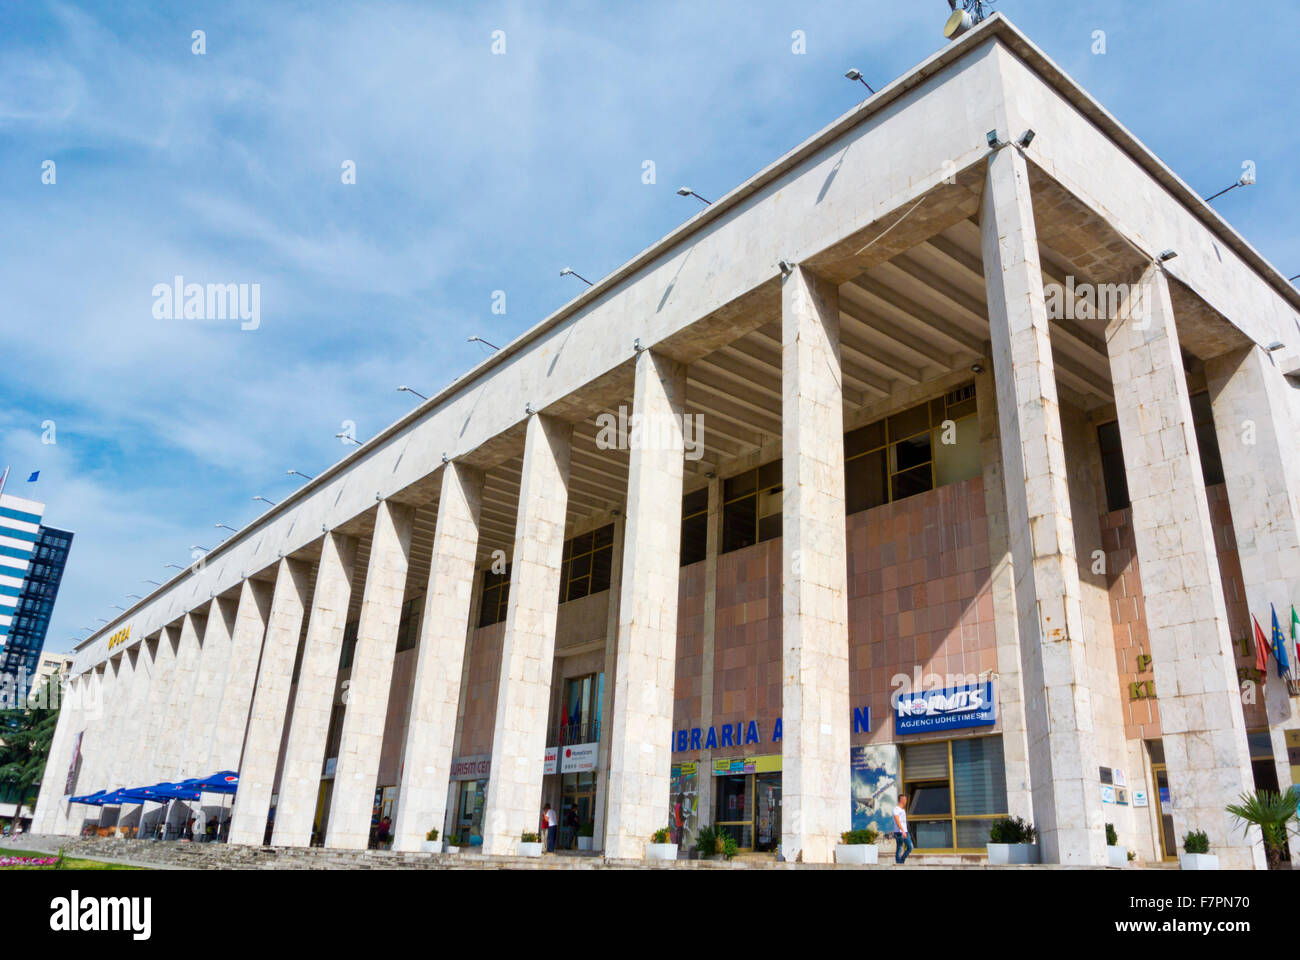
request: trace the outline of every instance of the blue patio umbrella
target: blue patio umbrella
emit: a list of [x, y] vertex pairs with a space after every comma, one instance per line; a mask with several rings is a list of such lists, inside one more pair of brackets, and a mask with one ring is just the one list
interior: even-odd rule
[[70, 798], [69, 802], [86, 805], [93, 805], [97, 806], [102, 805], [102, 798], [107, 795], [108, 791], [104, 790], [100, 790], [91, 794]]
[[205, 777], [197, 778], [189, 782], [195, 784], [203, 793], [215, 793], [232, 794], [236, 793], [239, 781], [238, 772], [226, 770]]

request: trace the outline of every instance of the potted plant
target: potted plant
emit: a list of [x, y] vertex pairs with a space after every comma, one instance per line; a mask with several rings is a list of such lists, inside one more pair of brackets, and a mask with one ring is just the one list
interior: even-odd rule
[[1226, 806], [1226, 811], [1242, 822], [1245, 830], [1251, 825], [1259, 826], [1263, 837], [1268, 869], [1280, 869], [1288, 835], [1295, 831], [1290, 822], [1297, 817], [1297, 802], [1295, 793], [1280, 794], [1272, 791], [1243, 792], [1237, 803]]
[[696, 855], [701, 859], [719, 860], [723, 859], [720, 836], [712, 826], [705, 826], [698, 831], [695, 848]]
[[1210, 844], [1207, 834], [1203, 831], [1190, 831], [1183, 837], [1183, 852], [1179, 854], [1180, 870], [1206, 870], [1219, 869], [1218, 857], [1210, 853]]
[[1112, 823], [1105, 823], [1108, 859], [1108, 865], [1112, 867], [1123, 867], [1127, 865], [1128, 860], [1126, 848], [1118, 845], [1118, 837]]
[[668, 828], [664, 827], [655, 831], [650, 842], [646, 847], [646, 860], [677, 860], [678, 845], [670, 842], [670, 833]]
[[724, 860], [729, 861], [737, 855], [738, 851], [738, 844], [734, 837], [728, 832], [724, 832], [721, 836], [721, 855]]
[[521, 838], [519, 846], [519, 855], [527, 857], [538, 857], [542, 856], [543, 846], [539, 833], [525, 831], [521, 834]]
[[443, 852], [452, 854], [460, 852], [459, 844], [461, 840], [460, 834], [454, 832], [446, 836], [444, 845]]
[[835, 847], [835, 862], [843, 864], [877, 864], [879, 849], [876, 844], [879, 834], [876, 829], [869, 827], [865, 829], [845, 831], [841, 835], [841, 842]]
[[1034, 864], [1039, 863], [1039, 851], [1037, 843], [1037, 831], [1030, 822], [1019, 817], [1011, 817], [997, 820], [991, 828], [989, 839], [986, 845], [988, 864], [995, 865]]
[[588, 851], [592, 850], [594, 831], [594, 823], [589, 821], [579, 826], [577, 844], [580, 851]]
[[421, 851], [429, 853], [441, 853], [443, 844], [439, 839], [439, 832], [435, 827], [427, 832], [426, 839], [421, 844]]

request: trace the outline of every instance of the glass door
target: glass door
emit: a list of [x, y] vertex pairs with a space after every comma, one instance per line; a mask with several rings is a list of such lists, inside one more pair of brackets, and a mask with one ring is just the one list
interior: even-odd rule
[[754, 849], [754, 836], [753, 821], [754, 817], [753, 790], [754, 774], [732, 774], [713, 778], [716, 795], [714, 822], [715, 832], [731, 834], [740, 850], [749, 851]]
[[781, 772], [756, 774], [754, 787], [756, 812], [755, 823], [755, 851], [774, 851], [781, 841]]
[[1154, 800], [1160, 826], [1160, 840], [1162, 857], [1166, 860], [1177, 860], [1177, 845], [1172, 815], [1166, 811], [1170, 799], [1169, 782], [1166, 768], [1162, 765], [1153, 765], [1152, 770], [1157, 786]]

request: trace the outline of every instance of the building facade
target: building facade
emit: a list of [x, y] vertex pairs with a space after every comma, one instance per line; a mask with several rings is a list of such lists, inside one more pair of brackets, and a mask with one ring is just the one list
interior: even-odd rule
[[7, 494], [0, 494], [0, 682], [16, 689], [34, 689], [49, 623], [73, 537], [72, 533], [42, 525], [45, 504]]
[[796, 148], [343, 459], [78, 647], [73, 671], [82, 706], [64, 712], [50, 760], [69, 780], [45, 779], [33, 829], [75, 833], [85, 817], [131, 825], [158, 813], [70, 806], [67, 794], [239, 770], [230, 841], [363, 849], [389, 830], [396, 849], [415, 850], [430, 827], [490, 854], [512, 854], [546, 802], [561, 808], [566, 841], [634, 859], [665, 825], [687, 846], [705, 824], [730, 833], [742, 848], [827, 863], [842, 830], [887, 823], [899, 791], [909, 793], [913, 836], [921, 853], [981, 852], [994, 818], [1021, 815], [1038, 827], [1045, 862], [1105, 864], [1107, 823], [1142, 861], [1171, 856], [1185, 831], [1204, 830], [1226, 866], [1263, 866], [1260, 840], [1223, 811], [1244, 789], [1291, 787], [1298, 722], [1287, 679], [1256, 672], [1250, 622], [1300, 602], [1300, 473], [1293, 441], [1300, 421], [1300, 296], [1240, 236], [1003, 17], [993, 16]]

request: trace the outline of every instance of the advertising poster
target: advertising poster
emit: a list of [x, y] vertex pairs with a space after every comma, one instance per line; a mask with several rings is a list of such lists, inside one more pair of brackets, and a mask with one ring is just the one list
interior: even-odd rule
[[898, 784], [900, 761], [898, 749], [892, 745], [868, 745], [853, 747], [851, 751], [852, 829], [857, 830], [873, 827], [882, 834], [893, 832], [893, 811], [899, 793]]
[[669, 825], [672, 836], [671, 842], [688, 847], [694, 845], [698, 819], [698, 764], [692, 761], [672, 765], [671, 770]]
[[65, 783], [64, 796], [71, 796], [75, 789], [81, 761], [81, 748], [84, 731], [80, 731], [77, 735]]

